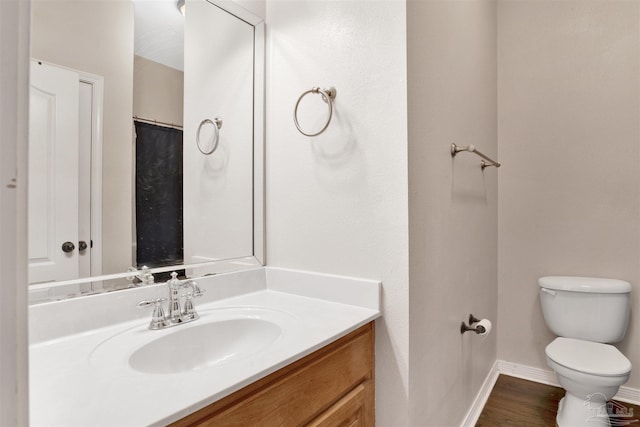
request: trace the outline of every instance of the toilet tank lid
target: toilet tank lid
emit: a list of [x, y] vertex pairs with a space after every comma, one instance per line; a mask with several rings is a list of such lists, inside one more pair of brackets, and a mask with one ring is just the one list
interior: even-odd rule
[[538, 285], [542, 288], [575, 292], [600, 293], [631, 293], [631, 283], [621, 280], [605, 278], [576, 277], [570, 276], [546, 276], [538, 279]]

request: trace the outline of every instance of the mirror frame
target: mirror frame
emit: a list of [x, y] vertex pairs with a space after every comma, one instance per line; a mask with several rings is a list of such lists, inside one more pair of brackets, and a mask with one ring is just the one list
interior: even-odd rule
[[[248, 256], [187, 265], [183, 264], [153, 268], [149, 270], [152, 274], [178, 270], [189, 270], [189, 277], [196, 278], [208, 275], [240, 271], [260, 267], [266, 265], [265, 214], [265, 159], [264, 155], [265, 139], [265, 61], [266, 34], [264, 19], [255, 15], [231, 0], [202, 0], [231, 14], [253, 27], [254, 36], [253, 81], [253, 233], [253, 254]], [[29, 285], [29, 293], [40, 291], [50, 288], [62, 288], [66, 286], [117, 279], [137, 277], [138, 272], [125, 272], [57, 282], [51, 282]], [[74, 295], [59, 295], [54, 299], [66, 299], [71, 297], [84, 296], [114, 291], [124, 291], [130, 288], [118, 288], [92, 292], [81, 292]], [[51, 299], [30, 301], [30, 303], [35, 304], [54, 301]]]

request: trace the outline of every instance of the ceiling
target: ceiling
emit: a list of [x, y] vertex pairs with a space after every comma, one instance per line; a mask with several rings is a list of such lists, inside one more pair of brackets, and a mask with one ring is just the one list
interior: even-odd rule
[[177, 0], [133, 0], [134, 6], [134, 48], [135, 54], [178, 70], [184, 71], [183, 59], [184, 53], [184, 17], [177, 8]]

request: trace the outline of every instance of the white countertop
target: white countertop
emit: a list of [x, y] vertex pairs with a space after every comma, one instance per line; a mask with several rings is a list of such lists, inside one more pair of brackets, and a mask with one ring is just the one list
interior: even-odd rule
[[[317, 350], [380, 316], [370, 297], [379, 293], [379, 282], [311, 274], [311, 281], [306, 280], [306, 273], [274, 269], [264, 275], [273, 276], [272, 283], [259, 290], [231, 297], [195, 305], [202, 318], [191, 323], [159, 331], [148, 330], [149, 316], [37, 342], [30, 346], [30, 425], [85, 426], [123, 426], [166, 425], [210, 404], [257, 380]], [[135, 336], [139, 343], [211, 320], [223, 311], [234, 309], [275, 318], [285, 324], [277, 340], [253, 354], [219, 363], [212, 366], [178, 373], [152, 374], [136, 371], [127, 363], [131, 354], [125, 336]], [[353, 305], [358, 293], [369, 295], [365, 305]], [[348, 303], [344, 303], [344, 295], [350, 292], [349, 281], [357, 286]], [[333, 287], [346, 291], [335, 298], [325, 291]], [[326, 284], [321, 292], [314, 288], [313, 281]], [[376, 286], [374, 292], [361, 291]], [[216, 339], [203, 335], [202, 339]]]

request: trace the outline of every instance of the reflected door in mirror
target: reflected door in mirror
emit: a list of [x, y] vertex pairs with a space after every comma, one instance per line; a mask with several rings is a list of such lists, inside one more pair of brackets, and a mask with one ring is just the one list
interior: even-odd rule
[[31, 64], [29, 161], [29, 238], [28, 243], [30, 283], [71, 280], [85, 277], [100, 273], [101, 263], [93, 244], [95, 239], [92, 226], [96, 226], [91, 207], [92, 181], [92, 149], [96, 108], [96, 81], [91, 81], [76, 71], [62, 67], [33, 60]]
[[79, 257], [77, 249], [78, 235], [78, 143], [79, 75], [71, 71], [38, 62], [33, 60], [31, 66], [29, 160], [29, 216], [28, 220], [29, 234], [29, 282], [57, 281], [77, 278], [79, 273]]

